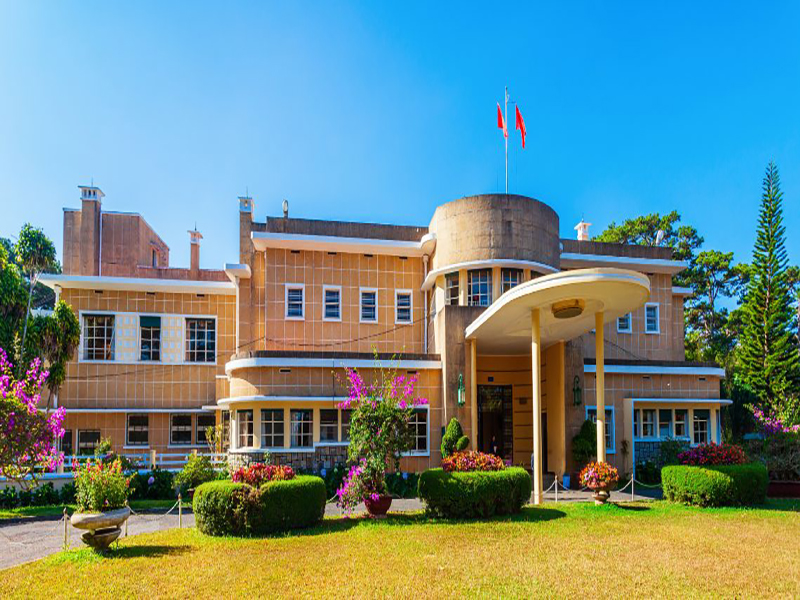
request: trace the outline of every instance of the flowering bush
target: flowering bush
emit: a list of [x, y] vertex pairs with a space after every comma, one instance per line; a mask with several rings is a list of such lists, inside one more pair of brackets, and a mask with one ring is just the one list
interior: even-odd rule
[[57, 450], [57, 440], [64, 435], [63, 423], [65, 415], [64, 407], [51, 412], [39, 411], [42, 387], [48, 376], [48, 371], [43, 369], [40, 358], [33, 360], [23, 379], [15, 379], [13, 367], [4, 351], [0, 347], [0, 475], [18, 482], [27, 489], [35, 487], [37, 467], [53, 470], [63, 461], [63, 454]]
[[498, 456], [477, 451], [458, 451], [442, 459], [442, 467], [445, 472], [497, 471], [505, 469], [504, 461]]
[[123, 472], [122, 463], [117, 459], [108, 466], [102, 462], [90, 459], [82, 466], [76, 461], [74, 465], [74, 479], [76, 490], [76, 500], [78, 511], [83, 512], [102, 512], [123, 507], [128, 497], [130, 480]]
[[401, 454], [413, 447], [413, 436], [409, 423], [416, 408], [427, 404], [427, 400], [413, 394], [417, 376], [397, 375], [396, 371], [380, 368], [372, 382], [368, 384], [355, 369], [346, 369], [347, 398], [338, 404], [339, 409], [351, 409], [349, 437], [348, 459], [353, 464], [337, 493], [337, 503], [348, 512], [367, 496], [377, 500], [378, 495], [386, 494], [386, 471], [390, 466], [399, 471]]
[[592, 489], [598, 489], [611, 486], [615, 484], [619, 481], [619, 475], [616, 468], [606, 462], [596, 462], [592, 461], [580, 472], [579, 479], [582, 486]]
[[261, 463], [255, 463], [246, 467], [242, 467], [236, 470], [232, 476], [232, 481], [236, 483], [245, 483], [254, 487], [259, 487], [264, 483], [272, 481], [292, 480], [295, 476], [293, 469], [289, 466], [269, 465]]
[[751, 407], [756, 421], [759, 426], [766, 435], [773, 435], [781, 433], [800, 432], [800, 424], [790, 426], [785, 424], [778, 416], [766, 412], [757, 406]]
[[746, 456], [742, 448], [736, 445], [722, 444], [716, 444], [712, 442], [707, 444], [701, 444], [686, 451], [678, 455], [679, 464], [697, 466], [720, 465], [732, 465], [745, 464], [747, 461]]

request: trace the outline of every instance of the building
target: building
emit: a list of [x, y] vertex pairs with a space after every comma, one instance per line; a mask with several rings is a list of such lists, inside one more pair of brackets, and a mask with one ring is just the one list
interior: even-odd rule
[[57, 401], [67, 409], [65, 453], [88, 452], [102, 436], [111, 438], [117, 450], [173, 452], [204, 447], [204, 427], [222, 421], [230, 432], [230, 457], [235, 463], [259, 460], [267, 450], [278, 461], [309, 468], [327, 467], [345, 458], [349, 413], [337, 409], [345, 367], [353, 366], [369, 379], [377, 360], [418, 377], [418, 390], [430, 403], [415, 415], [416, 447], [401, 461], [404, 470], [419, 470], [440, 464], [441, 431], [452, 417], [458, 418], [475, 448], [494, 451], [533, 470], [537, 499], [547, 473], [559, 476], [575, 470], [571, 441], [586, 418], [599, 421], [598, 455], [626, 471], [656, 454], [661, 440], [678, 437], [688, 444], [720, 440], [720, 367], [684, 361], [683, 303], [690, 290], [673, 286], [672, 276], [687, 267], [664, 248], [588, 242], [588, 223], [578, 224], [578, 240], [559, 238], [559, 215], [543, 202], [522, 196], [497, 194], [466, 197], [437, 206], [428, 226], [416, 227], [290, 218], [286, 202], [281, 216], [255, 220], [253, 199], [239, 197], [239, 257], [221, 270], [199, 269], [200, 232], [190, 231], [191, 263], [188, 269], [169, 266], [169, 248], [139, 214], [103, 211], [101, 190], [81, 186], [81, 208], [64, 212], [64, 273], [42, 278], [79, 313], [82, 330], [81, 345]]

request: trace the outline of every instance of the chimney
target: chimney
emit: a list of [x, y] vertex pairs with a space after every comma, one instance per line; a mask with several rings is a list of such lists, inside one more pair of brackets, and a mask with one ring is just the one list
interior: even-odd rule
[[104, 194], [100, 189], [92, 185], [88, 186], [78, 186], [80, 190], [81, 206], [81, 211], [79, 245], [80, 245], [79, 274], [97, 276], [102, 274], [101, 262], [102, 258], [102, 241], [101, 204]]
[[282, 203], [283, 215], [284, 219], [288, 219], [289, 215], [289, 203], [287, 199], [284, 199]]
[[195, 230], [189, 230], [190, 238], [190, 270], [193, 274], [197, 274], [200, 269], [199, 263], [200, 241], [203, 237], [201, 233], [197, 230], [195, 225]]
[[577, 232], [577, 241], [589, 241], [589, 235], [588, 231], [591, 224], [582, 219], [574, 228]]

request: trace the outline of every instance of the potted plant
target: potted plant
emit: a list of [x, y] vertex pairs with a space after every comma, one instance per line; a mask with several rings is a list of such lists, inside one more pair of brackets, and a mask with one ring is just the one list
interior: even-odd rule
[[337, 504], [349, 513], [363, 501], [370, 516], [385, 516], [393, 500], [386, 487], [386, 470], [392, 467], [399, 472], [401, 454], [412, 448], [413, 439], [409, 424], [416, 408], [428, 404], [426, 399], [415, 396], [414, 391], [416, 376], [397, 375], [396, 370], [376, 369], [374, 380], [368, 385], [355, 369], [346, 369], [347, 398], [339, 404], [340, 409], [351, 409], [349, 437], [348, 458], [352, 465], [341, 486], [337, 491]]
[[610, 496], [610, 492], [619, 480], [619, 475], [616, 468], [606, 462], [598, 462], [592, 461], [586, 465], [580, 473], [580, 482], [583, 487], [587, 487], [593, 491], [593, 496], [596, 505], [601, 505], [606, 503]]
[[100, 551], [105, 551], [121, 534], [121, 525], [130, 517], [130, 510], [126, 504], [129, 491], [130, 478], [124, 474], [121, 461], [117, 458], [112, 464], [105, 464], [101, 461], [87, 461], [84, 465], [74, 464], [74, 475], [77, 510], [71, 517], [70, 521], [73, 527], [86, 531], [81, 538], [86, 544]]

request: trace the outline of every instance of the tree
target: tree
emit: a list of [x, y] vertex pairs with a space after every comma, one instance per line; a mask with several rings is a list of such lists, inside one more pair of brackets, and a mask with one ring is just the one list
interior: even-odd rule
[[11, 351], [16, 345], [16, 337], [25, 316], [27, 297], [23, 278], [18, 267], [4, 245], [0, 244], [0, 347]]
[[56, 253], [54, 245], [41, 229], [35, 228], [27, 222], [20, 232], [14, 251], [16, 259], [23, 271], [27, 275], [29, 283], [29, 289], [27, 307], [23, 329], [21, 347], [25, 348], [30, 310], [34, 287], [40, 275], [48, 269], [52, 268], [56, 263]]
[[740, 361], [742, 378], [748, 387], [752, 389], [764, 408], [774, 413], [788, 423], [799, 422], [800, 410], [796, 396], [800, 362], [796, 340], [796, 318], [788, 276], [788, 260], [785, 241], [779, 173], [775, 163], [769, 162], [763, 182], [763, 190], [758, 228], [745, 303], [743, 307], [744, 329], [740, 343]]

